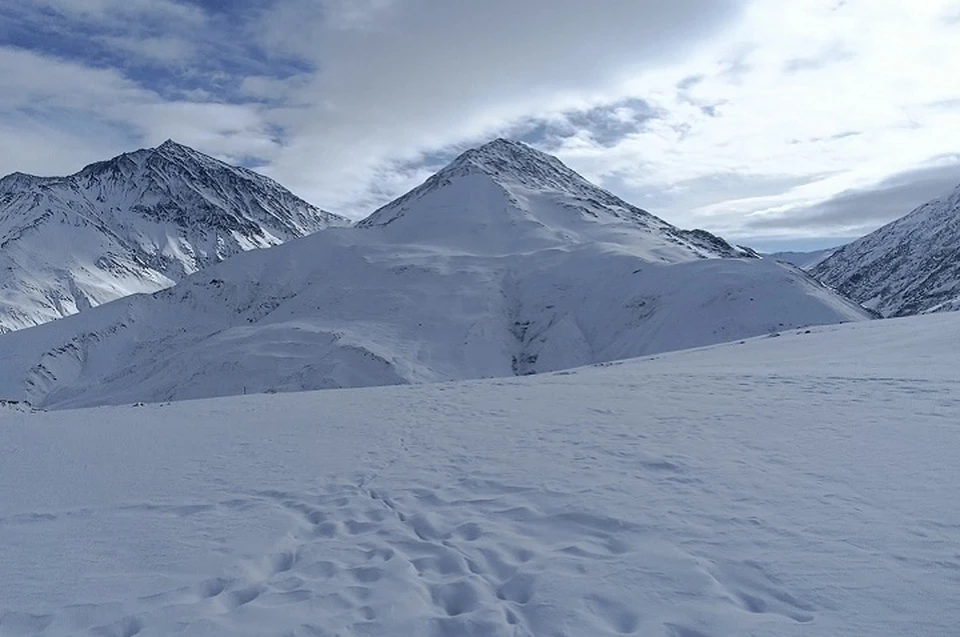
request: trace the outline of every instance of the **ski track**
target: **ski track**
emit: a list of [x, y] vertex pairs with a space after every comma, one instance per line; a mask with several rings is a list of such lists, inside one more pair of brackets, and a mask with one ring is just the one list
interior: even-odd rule
[[[846, 368], [816, 377], [802, 370], [764, 376], [747, 365], [740, 371], [693, 370], [690, 359], [709, 360], [710, 351], [656, 361], [635, 361], [533, 378], [207, 401], [43, 414], [9, 414], [0, 422], [6, 446], [0, 450], [0, 482], [28, 479], [31, 496], [0, 486], [0, 564], [9, 564], [7, 595], [39, 572], [40, 584], [8, 601], [0, 594], [0, 635], [131, 637], [135, 635], [516, 636], [642, 635], [658, 637], [919, 635], [947, 637], [960, 620], [960, 519], [951, 503], [959, 464], [954, 435], [960, 403], [956, 378], [895, 378], [894, 366], [866, 366], [859, 378]], [[33, 465], [31, 452], [63, 443], [73, 456], [61, 466]], [[51, 579], [60, 565], [49, 551], [63, 551], [63, 579], [85, 569], [79, 584], [55, 590]], [[127, 559], [136, 548], [136, 568], [109, 570], [104, 561]], [[80, 535], [82, 561], [70, 561], [67, 536]], [[157, 548], [150, 533], [178, 538], [172, 548]], [[100, 502], [91, 495], [103, 488], [120, 490]], [[88, 484], [70, 478], [74, 460]], [[185, 553], [186, 564], [167, 562]]]

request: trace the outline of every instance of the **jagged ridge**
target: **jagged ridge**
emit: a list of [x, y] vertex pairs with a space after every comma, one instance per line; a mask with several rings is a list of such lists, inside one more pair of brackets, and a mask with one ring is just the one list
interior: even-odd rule
[[170, 140], [155, 148], [138, 150], [87, 166], [77, 173], [63, 177], [39, 177], [16, 172], [0, 180], [0, 266], [9, 274], [0, 287], [0, 332], [45, 322], [131, 293], [156, 291], [189, 274], [244, 250], [272, 246], [332, 225], [347, 225], [347, 220], [312, 206], [271, 180], [252, 171], [230, 165]]

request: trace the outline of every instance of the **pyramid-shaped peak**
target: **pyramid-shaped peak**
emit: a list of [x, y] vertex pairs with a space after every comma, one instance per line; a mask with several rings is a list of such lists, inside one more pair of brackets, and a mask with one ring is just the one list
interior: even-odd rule
[[601, 235], [613, 226], [631, 231], [676, 234], [682, 232], [588, 181], [554, 157], [520, 142], [498, 139], [465, 152], [445, 168], [405, 195], [382, 207], [357, 224], [358, 228], [391, 227], [391, 232], [402, 240], [442, 242], [446, 246], [468, 246], [472, 250], [497, 250], [509, 245], [516, 249], [578, 241]]
[[187, 158], [195, 160], [215, 160], [215, 158], [190, 147], [170, 139], [168, 139], [154, 149], [154, 154], [159, 154], [165, 157], [182, 159]]
[[451, 164], [441, 171], [438, 176], [448, 178], [454, 175], [479, 171], [499, 182], [541, 190], [581, 191], [586, 188], [595, 189], [597, 188], [557, 158], [521, 142], [499, 138], [480, 147], [468, 150], [455, 159]]
[[534, 148], [522, 142], [503, 138], [498, 138], [468, 152], [473, 152], [479, 155], [492, 156], [502, 156], [506, 155], [518, 157], [531, 156], [549, 160], [555, 158]]
[[539, 163], [548, 165], [554, 168], [562, 168], [572, 172], [562, 164], [559, 159], [521, 142], [500, 138], [483, 145], [466, 151], [450, 164], [454, 166], [465, 163], [470, 163], [492, 169], [516, 168]]
[[172, 139], [167, 139], [154, 150], [160, 151], [184, 153], [182, 152], [193, 153], [199, 153], [195, 149], [180, 143]]
[[147, 165], [199, 164], [222, 163], [217, 160], [169, 138], [158, 146], [151, 148], [145, 148], [123, 153], [110, 159], [93, 163], [84, 167], [78, 175], [93, 175], [105, 172], [117, 174], [123, 174], [130, 177]]

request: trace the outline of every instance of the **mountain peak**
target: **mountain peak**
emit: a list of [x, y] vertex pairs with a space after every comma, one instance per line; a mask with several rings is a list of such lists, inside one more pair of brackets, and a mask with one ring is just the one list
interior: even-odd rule
[[152, 157], [176, 161], [184, 161], [192, 163], [211, 164], [215, 164], [219, 167], [224, 168], [234, 168], [212, 156], [185, 145], [177, 142], [171, 139], [168, 139], [150, 151]]
[[461, 157], [465, 155], [471, 157], [493, 158], [497, 157], [501, 158], [506, 157], [518, 158], [522, 157], [531, 158], [537, 158], [541, 160], [548, 161], [553, 160], [553, 157], [534, 148], [522, 142], [503, 138], [498, 138], [476, 148], [469, 149], [462, 154]]
[[702, 230], [681, 230], [590, 182], [556, 158], [522, 143], [501, 138], [467, 151], [415, 189], [379, 209], [356, 225], [360, 228], [390, 227], [398, 241], [439, 243], [447, 247], [460, 246], [475, 252], [512, 250], [523, 251], [546, 245], [565, 245], [598, 241], [623, 242], [626, 235], [632, 237], [627, 243], [637, 250], [644, 250], [655, 259], [674, 260], [709, 257], [755, 257]]
[[11, 192], [31, 187], [37, 183], [43, 181], [43, 178], [17, 171], [0, 178], [0, 193]]
[[[153, 179], [152, 175], [159, 171], [164, 174], [173, 171], [190, 179], [207, 178], [201, 177], [201, 173], [225, 173], [243, 170], [173, 140], [169, 139], [157, 146], [123, 153], [110, 159], [93, 163], [83, 168], [76, 176], [89, 179], [106, 175], [113, 179], [122, 179], [134, 182], [144, 182]], [[259, 175], [254, 178], [266, 179]]]
[[160, 152], [166, 154], [175, 154], [179, 156], [185, 155], [194, 157], [199, 155], [204, 157], [208, 156], [188, 146], [177, 142], [172, 139], [168, 139], [154, 149], [155, 152]]
[[131, 293], [153, 292], [189, 274], [245, 250], [273, 246], [331, 226], [348, 225], [348, 220], [316, 208], [265, 176], [225, 163], [170, 140], [157, 147], [136, 150], [87, 166], [71, 176], [50, 178], [36, 177], [16, 173], [0, 180], [0, 269], [6, 278], [0, 287], [13, 293], [0, 296], [0, 332], [30, 326], [70, 314]]
[[[356, 225], [360, 227], [386, 226], [404, 215], [407, 206], [429, 195], [453, 187], [455, 191], [464, 188], [465, 181], [477, 176], [513, 201], [524, 193], [555, 194], [563, 197], [602, 200], [617, 206], [626, 204], [588, 181], [554, 157], [520, 142], [499, 138], [478, 147], [467, 150], [422, 184], [405, 195], [381, 208]], [[454, 194], [461, 198], [466, 195]]]
[[586, 186], [593, 188], [584, 178], [564, 164], [558, 159], [521, 142], [499, 138], [481, 146], [464, 152], [439, 173], [443, 176], [479, 170], [500, 182], [507, 182], [536, 189], [565, 190], [579, 190]]

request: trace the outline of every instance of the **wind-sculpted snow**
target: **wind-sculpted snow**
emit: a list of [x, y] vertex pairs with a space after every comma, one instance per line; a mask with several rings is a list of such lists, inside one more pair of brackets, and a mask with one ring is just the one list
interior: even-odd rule
[[170, 141], [154, 149], [140, 150], [89, 166], [69, 177], [36, 177], [15, 172], [0, 181], [0, 332], [20, 329], [62, 317], [131, 294], [157, 291], [198, 270], [244, 250], [269, 247], [332, 225], [346, 225], [346, 220], [313, 207], [270, 180], [251, 171], [234, 167]]
[[960, 314], [946, 314], [796, 330], [736, 343], [534, 377], [103, 408], [42, 414], [0, 413], [0, 635], [246, 636], [468, 636], [839, 637], [954, 637], [959, 623], [960, 509], [954, 504], [960, 472], [960, 447], [955, 444], [960, 402], [954, 345], [960, 338]]
[[902, 316], [928, 312], [960, 310], [960, 186], [951, 193], [924, 204], [906, 216], [838, 250], [810, 270], [813, 275], [846, 295], [885, 316]]
[[[708, 233], [684, 233], [651, 215], [612, 201], [555, 160], [528, 148], [522, 185], [508, 170], [458, 172], [463, 165], [475, 166], [476, 150], [455, 161], [440, 182], [433, 180], [356, 228], [331, 229], [267, 250], [247, 252], [209, 268], [160, 293], [126, 299], [60, 321], [0, 338], [0, 398], [23, 400], [43, 407], [70, 407], [255, 393], [425, 382], [530, 374], [755, 336], [808, 325], [863, 320], [867, 314], [792, 267], [761, 258], [727, 258], [740, 253]], [[510, 142], [493, 142], [492, 149], [515, 148]]]

